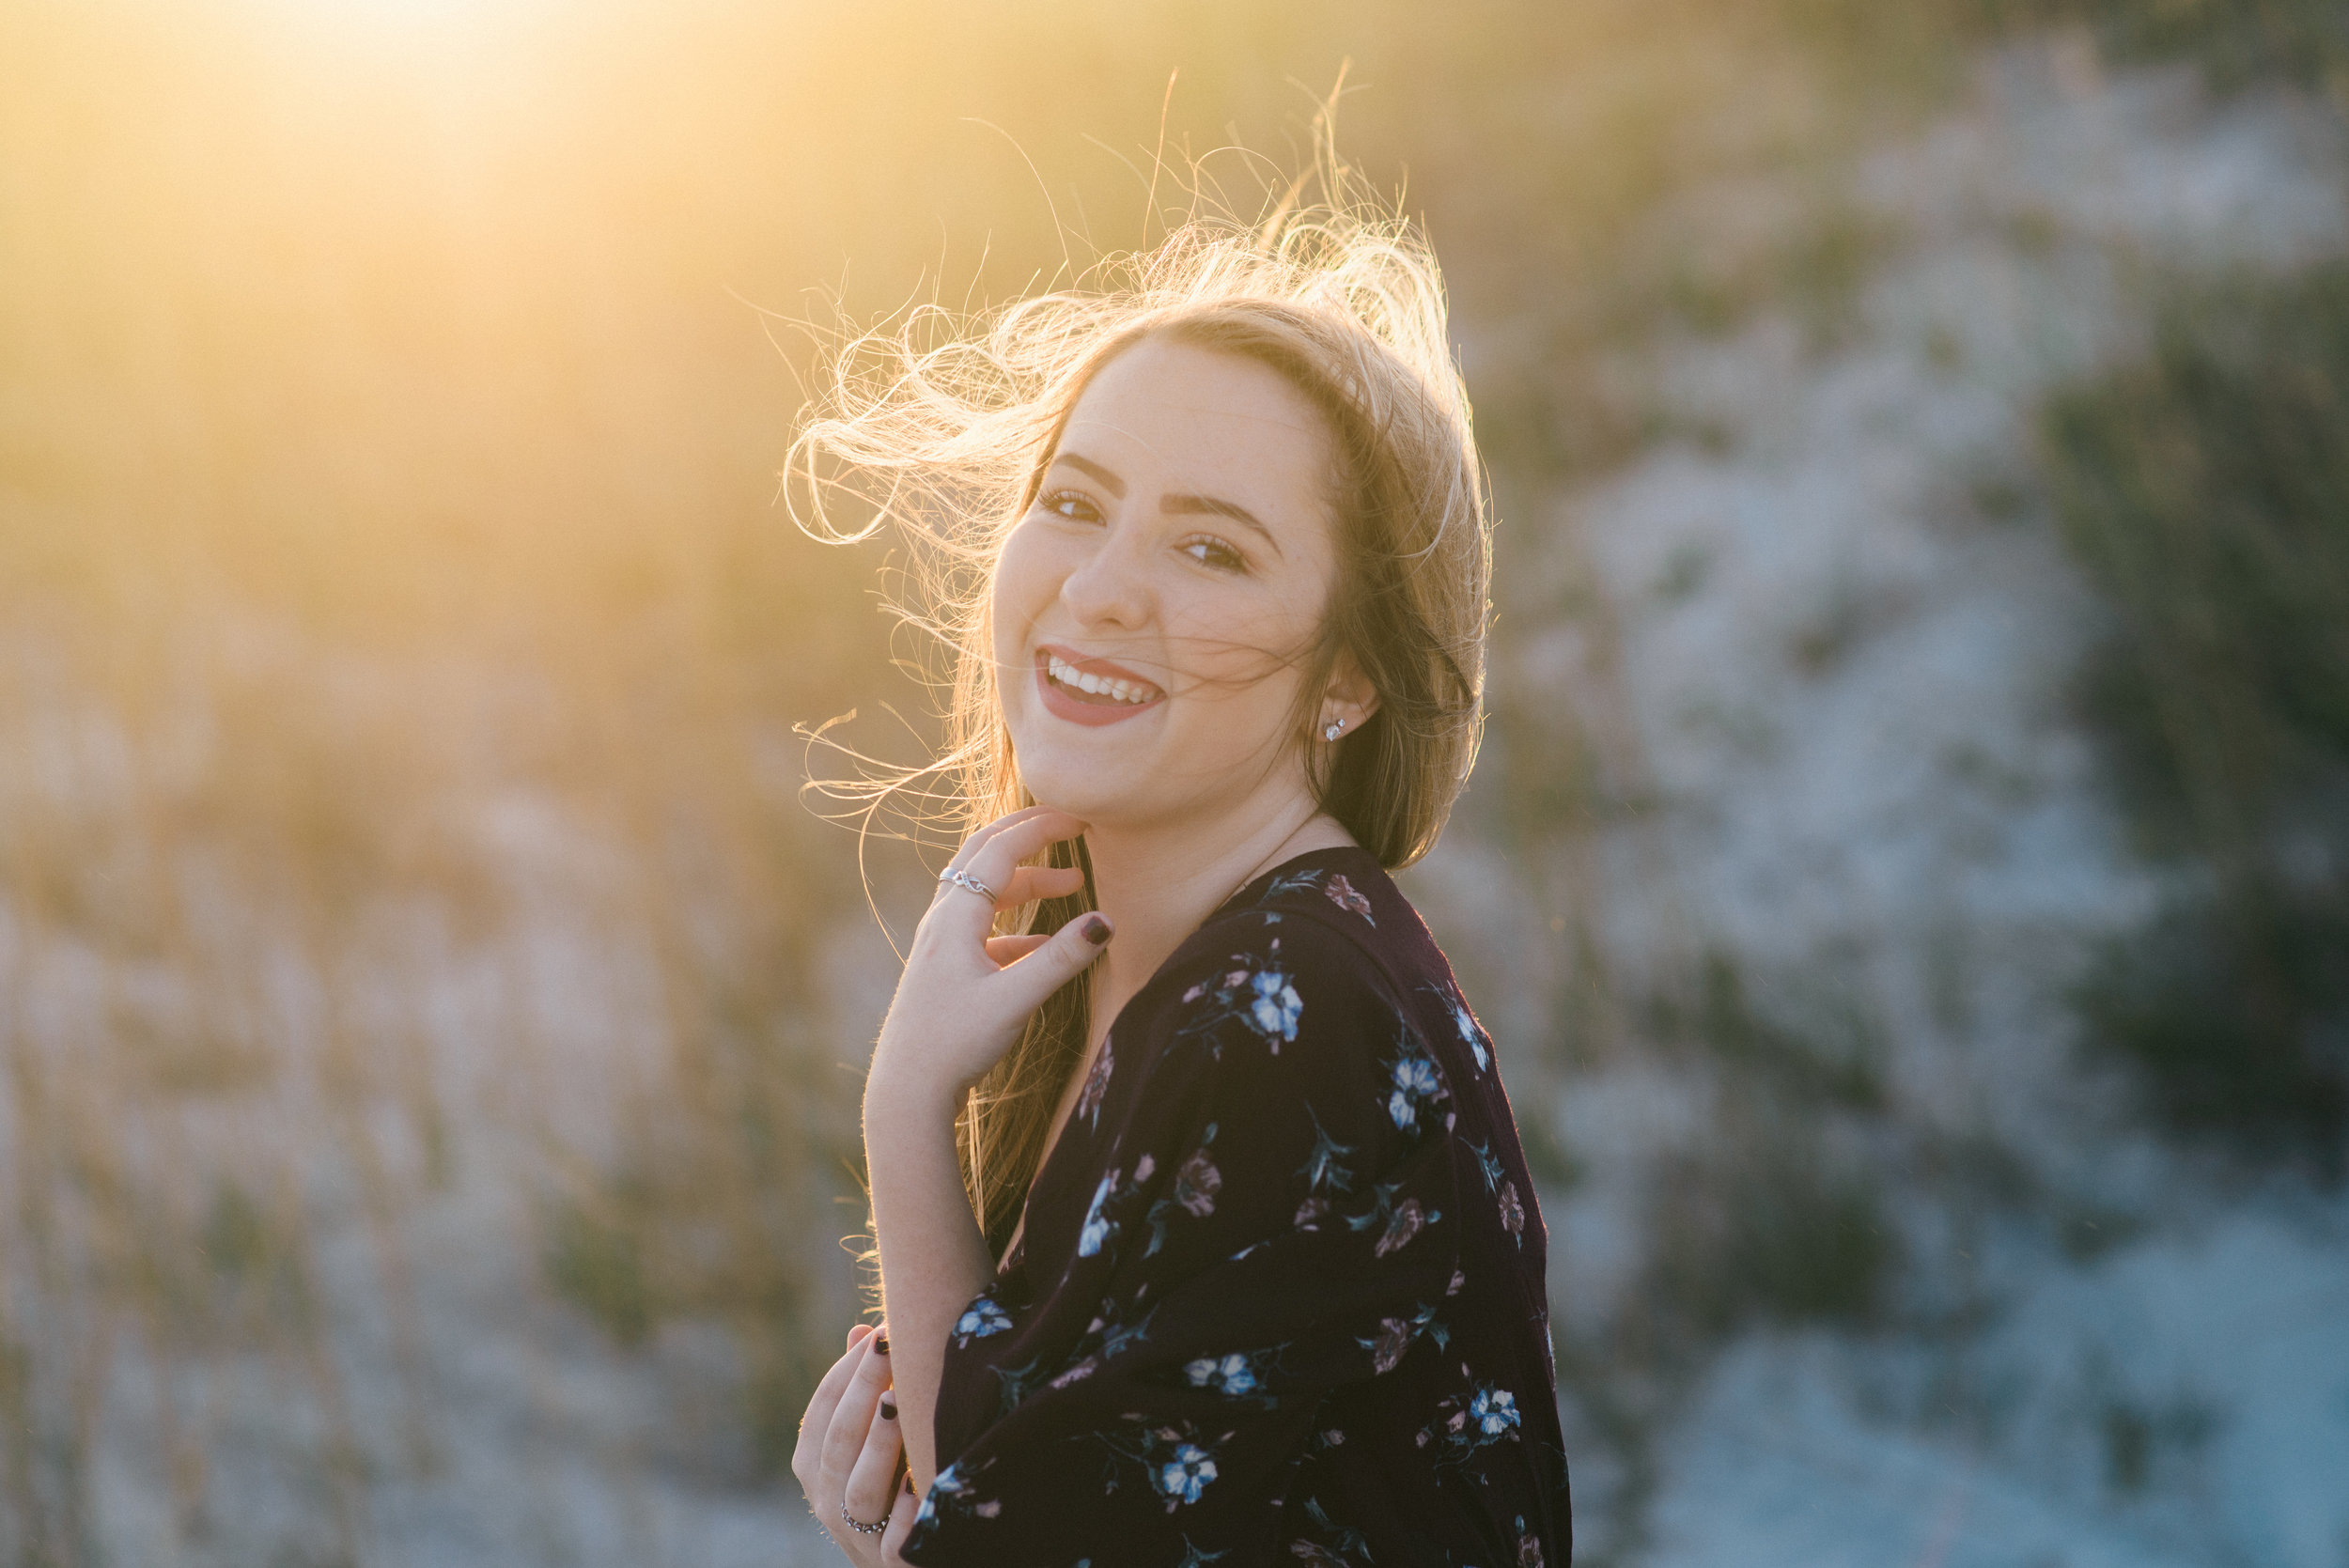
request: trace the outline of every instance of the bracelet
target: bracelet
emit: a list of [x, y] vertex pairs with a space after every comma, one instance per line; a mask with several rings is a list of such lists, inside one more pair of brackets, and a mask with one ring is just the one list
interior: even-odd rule
[[867, 1524], [857, 1520], [848, 1511], [844, 1495], [840, 1512], [842, 1519], [853, 1529], [863, 1534], [877, 1534], [885, 1530], [889, 1521], [886, 1515], [880, 1522]]

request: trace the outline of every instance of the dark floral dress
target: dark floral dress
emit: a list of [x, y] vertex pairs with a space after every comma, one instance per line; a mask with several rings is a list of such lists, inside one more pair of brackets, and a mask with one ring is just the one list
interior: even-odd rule
[[1020, 1241], [952, 1329], [935, 1421], [941, 1470], [924, 1498], [905, 1558], [940, 1568], [1173, 1568], [1207, 1563], [1563, 1568], [1570, 1551], [1568, 1496], [1545, 1301], [1545, 1234], [1493, 1050], [1425, 926], [1371, 854], [1349, 846], [1292, 859], [1243, 890], [1207, 920], [1120, 1013], [1030, 1194]]

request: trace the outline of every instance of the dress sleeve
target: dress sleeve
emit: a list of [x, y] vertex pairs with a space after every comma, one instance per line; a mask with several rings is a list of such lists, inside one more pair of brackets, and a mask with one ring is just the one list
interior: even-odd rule
[[1436, 1060], [1404, 1017], [1377, 965], [1346, 937], [1312, 920], [1268, 913], [1222, 921], [1192, 940], [1193, 953], [1154, 979], [1143, 1019], [1130, 1007], [1115, 1026], [1115, 1073], [1136, 1077], [1105, 1094], [1091, 1081], [1065, 1136], [1081, 1130], [1084, 1105], [1100, 1094], [1098, 1126], [1083, 1128], [1097, 1181], [1066, 1270], [1042, 1292], [1084, 1304], [1069, 1323], [1091, 1322], [1044, 1362], [989, 1368], [1001, 1384], [1000, 1414], [939, 1434], [943, 1467], [926, 1496], [904, 1555], [913, 1564], [1178, 1565], [1240, 1547], [1232, 1562], [1268, 1553], [1291, 1472], [1314, 1444], [1343, 1439], [1319, 1431], [1315, 1412], [1338, 1388], [1390, 1372], [1423, 1340], [1442, 1338], [1436, 1312], [1457, 1282], [1451, 1095]]

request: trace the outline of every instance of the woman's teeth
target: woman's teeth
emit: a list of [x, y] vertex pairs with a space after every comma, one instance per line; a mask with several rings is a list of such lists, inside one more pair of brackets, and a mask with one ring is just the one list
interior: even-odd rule
[[1080, 671], [1066, 660], [1047, 655], [1047, 667], [1050, 677], [1058, 684], [1126, 704], [1142, 705], [1154, 700], [1159, 693], [1155, 687]]

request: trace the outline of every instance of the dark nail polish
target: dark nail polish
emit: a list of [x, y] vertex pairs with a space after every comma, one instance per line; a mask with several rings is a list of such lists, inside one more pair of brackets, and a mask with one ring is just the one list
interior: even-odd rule
[[879, 1412], [882, 1419], [888, 1421], [895, 1421], [897, 1414], [896, 1405], [893, 1394], [884, 1392], [879, 1401]]
[[1112, 934], [1111, 924], [1105, 918], [1097, 914], [1088, 916], [1081, 933], [1088, 942], [1097, 946], [1106, 943]]
[[874, 1337], [874, 1343], [876, 1351], [879, 1355], [885, 1356], [889, 1355], [889, 1342], [885, 1330], [878, 1331]]

